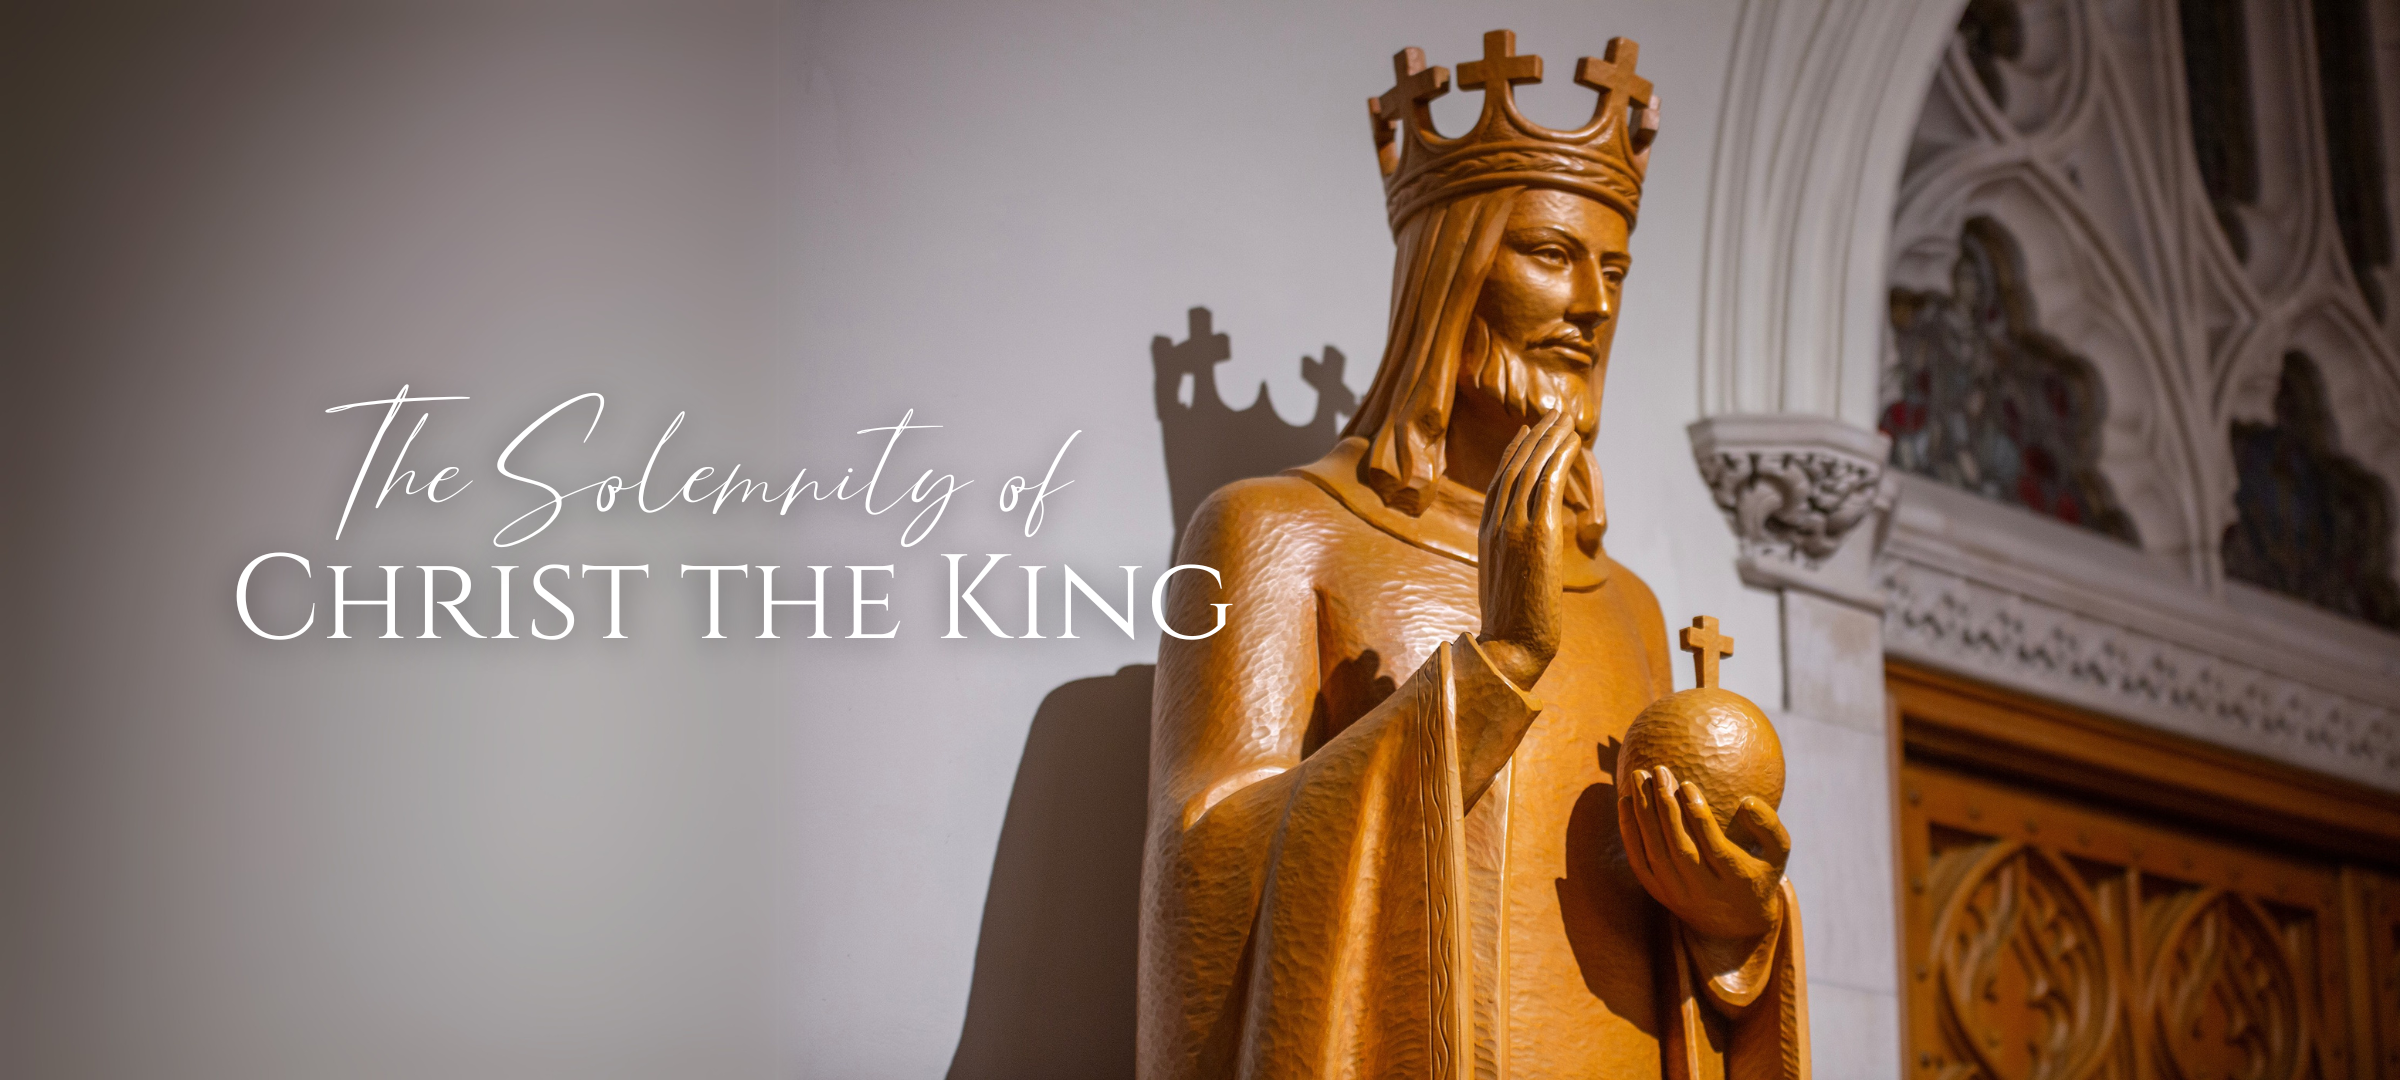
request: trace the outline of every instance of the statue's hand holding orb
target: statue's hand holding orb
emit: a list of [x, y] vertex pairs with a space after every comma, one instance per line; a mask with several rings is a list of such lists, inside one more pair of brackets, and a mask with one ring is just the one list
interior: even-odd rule
[[1617, 756], [1616, 780], [1620, 829], [1630, 866], [1646, 890], [1700, 935], [1721, 940], [1753, 939], [1773, 928], [1790, 839], [1776, 814], [1786, 780], [1780, 742], [1768, 718], [1750, 700], [1715, 685], [1715, 654], [1707, 651], [1732, 641], [1714, 633], [1714, 619], [1703, 619], [1685, 633], [1685, 644], [1700, 657], [1700, 686], [1653, 702], [1631, 725]]

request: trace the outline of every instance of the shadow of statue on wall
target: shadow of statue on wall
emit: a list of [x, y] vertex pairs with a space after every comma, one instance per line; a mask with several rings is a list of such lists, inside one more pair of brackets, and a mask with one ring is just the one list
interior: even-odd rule
[[962, 1034], [948, 1075], [953, 1080], [1125, 1078], [1132, 1074], [1137, 907], [1146, 818], [1149, 715], [1153, 665], [1127, 665], [1113, 675], [1073, 680], [1048, 693], [1033, 718], [997, 845]]
[[[1154, 666], [1139, 663], [1105, 676], [1071, 680], [1047, 694], [1031, 722], [995, 853], [962, 1032], [948, 1075], [951, 1080], [1122, 1080], [1133, 1075], [1139, 881], [1146, 823], [1150, 705]], [[1357, 396], [1342, 382], [1344, 357], [1329, 345], [1322, 360], [1302, 357], [1300, 374], [1319, 394], [1315, 415], [1304, 425], [1285, 424], [1275, 412], [1264, 384], [1250, 406], [1236, 411], [1219, 397], [1213, 368], [1231, 357], [1230, 343], [1205, 307], [1194, 307], [1184, 341], [1155, 337], [1150, 351], [1178, 551], [1184, 523], [1210, 491], [1234, 480], [1274, 473], [1313, 460], [1332, 445], [1343, 419], [1357, 407]]]

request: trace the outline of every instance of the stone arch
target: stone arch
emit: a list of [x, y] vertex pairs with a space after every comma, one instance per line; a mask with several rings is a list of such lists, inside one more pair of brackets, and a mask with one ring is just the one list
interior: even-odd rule
[[1702, 291], [1700, 410], [1704, 416], [1780, 412], [1821, 416], [1872, 429], [1883, 344], [1885, 247], [1918, 108], [1966, 0], [1816, 0], [1799, 3], [1745, 5], [1736, 32], [1712, 173]]

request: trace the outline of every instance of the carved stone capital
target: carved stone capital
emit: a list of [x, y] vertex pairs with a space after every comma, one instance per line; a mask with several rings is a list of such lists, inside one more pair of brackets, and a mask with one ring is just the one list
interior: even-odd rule
[[1813, 569], [1837, 552], [1852, 530], [1875, 510], [1889, 507], [1893, 493], [1884, 480], [1880, 463], [1870, 463], [1845, 455], [1810, 449], [1771, 448], [1755, 450], [1722, 450], [1699, 458], [1699, 468], [1719, 508], [1727, 514], [1747, 553], [1798, 561]]
[[[1688, 428], [1700, 475], [1740, 542], [1739, 568], [1745, 581], [1765, 587], [1804, 589], [1878, 611], [1883, 604], [1871, 571], [1872, 559], [1897, 496], [1898, 482], [1885, 470], [1888, 438], [1827, 417], [1787, 414], [1721, 416], [1698, 421]], [[1863, 528], [1870, 541], [1849, 543]]]

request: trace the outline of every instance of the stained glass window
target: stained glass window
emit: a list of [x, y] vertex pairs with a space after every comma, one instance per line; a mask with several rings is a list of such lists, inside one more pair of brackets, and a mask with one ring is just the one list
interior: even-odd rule
[[1976, 76], [1993, 102], [2005, 109], [2008, 100], [2007, 87], [1999, 66], [2001, 61], [2018, 59], [2022, 55], [2024, 38], [2021, 15], [2014, 0], [1969, 0], [1957, 28]]
[[2379, 318], [2384, 315], [2384, 300], [2375, 269], [2391, 265], [2393, 251], [2383, 174], [2371, 28], [2363, 0], [2317, 0], [2314, 5], [2321, 101], [2334, 208], [2346, 255], [2364, 297]]
[[2286, 356], [2277, 391], [2272, 424], [2235, 422], [2230, 435], [2239, 481], [2236, 497], [2238, 517], [2223, 538], [2223, 555], [2227, 574], [2378, 625], [2400, 630], [2400, 588], [2393, 579], [2389, 543], [2392, 527], [2388, 494], [2379, 478], [2339, 453], [2325, 388], [2313, 362], [2295, 352]]
[[1886, 370], [1881, 430], [1892, 438], [1891, 461], [1898, 468], [2134, 543], [2135, 531], [2096, 468], [2099, 422], [2104, 414], [2103, 394], [2090, 365], [2038, 331], [2014, 243], [1995, 221], [1977, 217], [1964, 228], [1950, 294], [1893, 289], [1890, 315], [1898, 361]]
[[2249, 239], [2236, 206], [2256, 203], [2261, 192], [2250, 84], [2250, 70], [2243, 0], [2182, 0], [2179, 10], [2189, 121], [2199, 172], [2216, 217], [2237, 257], [2248, 259]]

